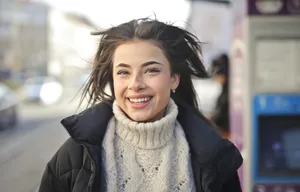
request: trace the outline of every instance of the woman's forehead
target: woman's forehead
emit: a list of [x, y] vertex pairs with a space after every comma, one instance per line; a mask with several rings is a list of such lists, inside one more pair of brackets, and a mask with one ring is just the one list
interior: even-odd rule
[[160, 48], [153, 43], [149, 41], [130, 41], [132, 42], [127, 42], [120, 45], [116, 48], [113, 58], [113, 63], [115, 67], [121, 63], [123, 63], [129, 65], [137, 64], [141, 65], [146, 62], [153, 61], [160, 63], [164, 63], [168, 62], [168, 61], [163, 52]]

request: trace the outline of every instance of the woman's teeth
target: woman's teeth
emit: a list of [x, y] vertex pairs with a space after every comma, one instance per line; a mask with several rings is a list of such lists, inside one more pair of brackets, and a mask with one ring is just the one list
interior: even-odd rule
[[131, 99], [129, 98], [130, 101], [136, 103], [140, 103], [149, 101], [151, 98], [152, 97], [147, 97], [143, 98], [137, 98]]

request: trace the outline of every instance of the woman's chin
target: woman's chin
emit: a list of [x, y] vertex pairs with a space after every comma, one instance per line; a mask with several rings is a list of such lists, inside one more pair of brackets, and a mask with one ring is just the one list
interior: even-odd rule
[[131, 120], [138, 122], [153, 122], [158, 120], [162, 118], [164, 113], [163, 112], [156, 115], [151, 114], [147, 113], [139, 112], [138, 113], [134, 113], [130, 115], [128, 115]]
[[144, 115], [142, 114], [144, 113], [139, 113], [141, 114], [131, 115], [129, 116], [131, 120], [138, 122], [147, 122], [151, 121], [152, 118], [150, 116]]

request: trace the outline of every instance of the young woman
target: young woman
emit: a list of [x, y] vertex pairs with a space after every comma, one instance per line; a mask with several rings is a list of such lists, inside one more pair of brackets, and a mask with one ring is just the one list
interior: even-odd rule
[[[89, 97], [91, 106], [81, 113], [63, 119], [62, 124], [71, 136], [48, 163], [40, 187], [40, 192], [56, 191], [61, 192], [98, 192], [102, 191], [141, 192], [191, 191], [208, 192], [241, 192], [237, 169], [242, 165], [242, 158], [235, 146], [229, 141], [221, 137], [214, 131], [212, 126], [198, 110], [196, 95], [192, 84], [191, 76], [206, 78], [207, 74], [200, 58], [201, 52], [200, 44], [196, 37], [183, 29], [151, 19], [140, 19], [128, 22], [94, 34], [101, 35], [101, 39], [94, 62], [93, 71], [84, 91]], [[111, 95], [106, 93], [104, 88], [108, 85], [111, 90]]]

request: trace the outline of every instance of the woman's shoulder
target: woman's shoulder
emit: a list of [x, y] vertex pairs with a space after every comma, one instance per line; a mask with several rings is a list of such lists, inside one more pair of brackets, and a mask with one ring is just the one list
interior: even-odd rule
[[52, 171], [55, 176], [60, 177], [60, 176], [76, 169], [77, 170], [81, 169], [82, 165], [83, 154], [84, 150], [82, 146], [74, 141], [72, 138], [68, 138], [65, 142], [58, 150], [54, 155], [50, 161], [49, 160], [48, 166]]
[[200, 113], [194, 110], [192, 110], [186, 107], [179, 107], [179, 113], [178, 120], [182, 127], [185, 133], [186, 138], [189, 144], [191, 150], [196, 158], [201, 163], [207, 163], [211, 162], [225, 158], [232, 158], [236, 164], [235, 166], [240, 166], [242, 159], [240, 154], [233, 143], [226, 139], [225, 139], [219, 134], [217, 132], [214, 124], [208, 120]]
[[79, 175], [83, 169], [82, 168], [83, 162], [82, 160], [84, 155], [83, 153], [84, 151], [82, 146], [74, 141], [72, 138], [69, 138], [58, 150], [51, 159], [46, 166], [41, 182], [39, 191], [72, 191], [73, 185], [76, 179]]

